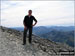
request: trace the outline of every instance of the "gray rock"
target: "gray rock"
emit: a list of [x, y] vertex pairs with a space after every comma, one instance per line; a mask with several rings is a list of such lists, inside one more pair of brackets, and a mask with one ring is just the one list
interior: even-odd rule
[[75, 54], [73, 50], [75, 50], [73, 48], [65, 44], [66, 45], [64, 45], [57, 43], [54, 42], [46, 39], [40, 38], [40, 37], [33, 34], [32, 39], [32, 45], [29, 44], [27, 40], [27, 43], [24, 47], [22, 44], [23, 36], [23, 32], [8, 28], [1, 26], [0, 27], [0, 56], [63, 56], [61, 55], [65, 56], [69, 55], [67, 56], [73, 56]]

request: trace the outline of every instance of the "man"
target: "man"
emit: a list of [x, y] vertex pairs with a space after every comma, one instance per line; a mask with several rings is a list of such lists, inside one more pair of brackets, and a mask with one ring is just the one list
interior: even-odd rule
[[[26, 43], [26, 38], [28, 29], [29, 31], [29, 37], [28, 35], [29, 39], [29, 43], [31, 44], [32, 40], [32, 32], [33, 26], [35, 26], [37, 22], [37, 21], [33, 15], [32, 17], [32, 10], [29, 10], [28, 13], [29, 14], [24, 17], [23, 25], [24, 23], [24, 28], [23, 41], [23, 45], [27, 44]], [[35, 23], [33, 25], [33, 21], [34, 19]]]

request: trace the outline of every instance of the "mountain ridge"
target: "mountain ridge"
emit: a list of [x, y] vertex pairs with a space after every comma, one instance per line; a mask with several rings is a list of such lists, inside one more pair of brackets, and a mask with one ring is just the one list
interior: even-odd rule
[[[64, 29], [68, 31], [71, 30], [69, 31], [74, 30], [74, 26], [36, 26], [32, 29], [36, 30], [34, 29], [38, 29], [39, 31], [40, 27], [42, 29], [52, 29], [50, 30], [54, 29], [59, 30], [64, 30]], [[8, 27], [10, 28], [23, 31], [24, 29], [24, 27]]]
[[[68, 44], [70, 46], [74, 47], [74, 26], [35, 26], [37, 27], [33, 27], [33, 34], [37, 35], [43, 38], [50, 39], [52, 41], [63, 43]], [[16, 27], [12, 28], [13, 29], [19, 30], [23, 31], [25, 29], [22, 27], [18, 28], [20, 27], [14, 28]], [[69, 33], [69, 34], [68, 35], [68, 33]], [[61, 40], [61, 38], [62, 38], [62, 39]]]

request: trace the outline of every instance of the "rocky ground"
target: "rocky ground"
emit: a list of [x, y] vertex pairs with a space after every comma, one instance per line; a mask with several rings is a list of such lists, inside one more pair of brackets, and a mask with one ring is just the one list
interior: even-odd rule
[[[22, 32], [15, 30], [3, 27], [0, 26], [0, 56], [74, 56], [74, 49], [73, 48], [66, 45], [59, 44], [46, 39], [44, 39], [34, 35], [32, 37], [32, 44], [29, 44], [27, 40], [27, 44], [26, 45], [22, 45], [22, 42], [23, 38], [22, 40], [23, 36], [23, 32]], [[28, 41], [28, 38], [27, 39]]]

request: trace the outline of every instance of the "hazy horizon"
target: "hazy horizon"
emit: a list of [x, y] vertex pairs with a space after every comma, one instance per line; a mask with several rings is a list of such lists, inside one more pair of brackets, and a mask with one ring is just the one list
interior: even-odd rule
[[[73, 26], [33, 26], [36, 27], [75, 27]], [[21, 27], [25, 27], [23, 26], [16, 26], [14, 27], [7, 27], [10, 28], [14, 28], [19, 27], [17, 28]]]

